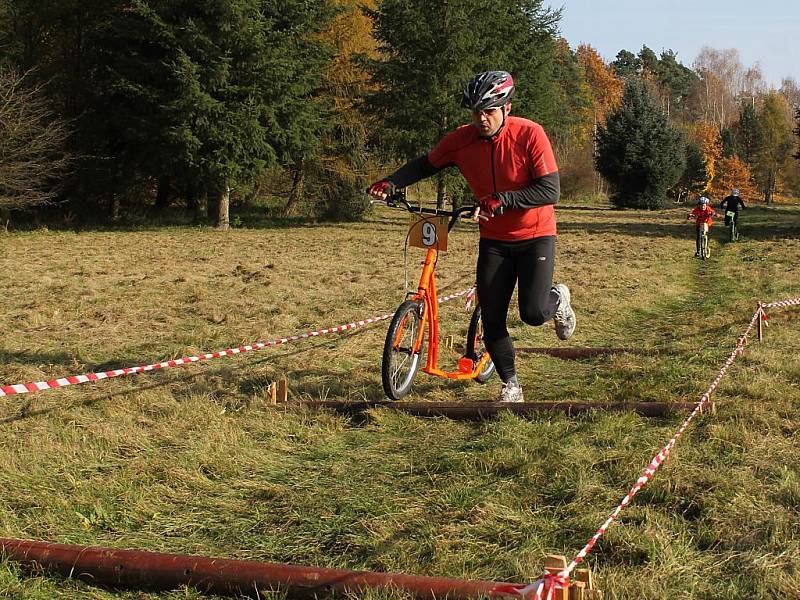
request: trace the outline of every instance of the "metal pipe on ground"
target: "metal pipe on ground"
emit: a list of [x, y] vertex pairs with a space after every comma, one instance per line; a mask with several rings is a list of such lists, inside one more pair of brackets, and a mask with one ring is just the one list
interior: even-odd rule
[[205, 593], [258, 597], [266, 591], [284, 590], [289, 598], [317, 598], [336, 593], [361, 593], [371, 588], [394, 588], [404, 591], [421, 600], [443, 599], [462, 600], [481, 598], [511, 598], [506, 594], [491, 592], [497, 585], [509, 585], [491, 581], [469, 580], [324, 568], [140, 551], [105, 548], [0, 538], [0, 552], [4, 557], [36, 569], [40, 568], [93, 583], [114, 587], [142, 590], [167, 590], [186, 585]]
[[[693, 410], [697, 404], [692, 402], [614, 402], [610, 403], [576, 402], [547, 402], [513, 403], [487, 402], [401, 402], [381, 401], [359, 402], [319, 401], [308, 401], [299, 405], [313, 409], [330, 409], [343, 414], [353, 415], [362, 413], [373, 408], [384, 408], [422, 417], [445, 417], [455, 420], [484, 420], [505, 412], [523, 415], [557, 411], [563, 412], [568, 416], [574, 416], [590, 411], [616, 411], [633, 412], [646, 417], [663, 417], [675, 412]], [[713, 403], [708, 402], [705, 411], [713, 413], [715, 409]]]
[[646, 356], [658, 354], [654, 351], [625, 348], [611, 348], [607, 347], [593, 348], [567, 348], [545, 347], [521, 347], [516, 349], [516, 353], [521, 354], [542, 354], [552, 356], [556, 358], [576, 360], [601, 356], [623, 354], [644, 355]]

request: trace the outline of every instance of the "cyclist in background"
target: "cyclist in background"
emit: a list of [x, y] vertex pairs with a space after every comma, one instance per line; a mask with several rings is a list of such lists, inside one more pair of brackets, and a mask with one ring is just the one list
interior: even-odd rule
[[525, 323], [538, 327], [553, 318], [558, 337], [566, 341], [573, 333], [577, 324], [568, 287], [562, 283], [552, 286], [555, 253], [556, 227], [554, 206], [561, 194], [558, 168], [546, 133], [538, 123], [510, 115], [515, 86], [511, 75], [504, 71], [490, 71], [478, 74], [469, 81], [462, 94], [461, 106], [472, 111], [472, 122], [450, 132], [428, 153], [410, 161], [390, 176], [371, 185], [368, 192], [376, 198], [384, 198], [396, 188], [404, 188], [451, 166], [456, 166], [467, 181], [479, 205], [480, 242], [477, 269], [477, 288], [484, 329], [484, 343], [503, 382], [499, 400], [505, 402], [523, 402], [523, 393], [515, 370], [515, 350], [507, 328], [508, 309], [515, 286], [519, 283], [518, 296], [520, 316]]
[[[739, 205], [742, 209], [746, 208], [744, 203], [740, 197], [740, 193], [738, 189], [733, 189], [729, 196], [725, 197], [720, 204], [720, 208], [724, 211], [725, 219], [725, 225], [730, 226], [730, 218], [733, 218], [735, 224], [738, 228], [738, 223]], [[727, 214], [732, 212], [733, 213], [732, 217]]]
[[709, 231], [713, 223], [713, 218], [718, 215], [711, 206], [708, 197], [702, 196], [698, 199], [696, 207], [687, 215], [689, 220], [694, 219], [696, 226], [696, 248], [695, 257], [699, 257], [701, 248], [701, 235], [703, 228], [703, 224], [707, 224]]

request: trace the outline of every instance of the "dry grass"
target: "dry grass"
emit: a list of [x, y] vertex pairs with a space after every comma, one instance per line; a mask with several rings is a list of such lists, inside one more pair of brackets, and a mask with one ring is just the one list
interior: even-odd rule
[[[289, 378], [292, 399], [381, 399], [380, 356], [386, 323], [347, 334], [334, 335], [204, 364], [0, 400], [0, 536], [330, 566], [521, 581], [539, 576], [544, 553], [574, 554], [613, 509], [657, 449], [670, 438], [681, 419], [649, 420], [630, 414], [594, 414], [571, 420], [559, 415], [526, 420], [508, 416], [479, 425], [374, 412], [365, 420], [268, 407], [265, 386], [282, 374]], [[7, 384], [146, 363], [352, 321], [392, 310], [402, 298], [404, 218], [385, 209], [363, 224], [238, 229], [227, 233], [189, 228], [121, 232], [35, 232], [0, 235], [0, 282], [3, 298], [0, 382]], [[726, 245], [718, 229], [709, 264], [693, 260], [693, 233], [681, 209], [648, 213], [566, 205], [561, 211], [556, 279], [570, 284], [579, 321], [571, 347], [630, 347], [653, 351], [570, 361], [539, 355], [519, 356], [519, 369], [528, 400], [694, 400], [705, 390], [753, 312], [755, 301], [800, 295], [800, 208], [748, 209], [741, 243]], [[597, 546], [590, 559], [609, 598], [767, 598], [800, 596], [800, 387], [800, 318], [797, 310], [773, 313], [765, 344], [751, 344], [716, 394], [719, 411], [694, 423], [667, 463]], [[10, 563], [0, 563], [0, 598], [195, 598], [192, 591], [147, 595], [109, 591], [22, 572]], [[455, 232], [439, 270], [442, 293], [460, 291], [472, 283], [477, 232], [465, 225]], [[420, 374], [412, 399], [481, 401], [496, 395], [496, 379], [485, 385], [447, 382]], [[511, 328], [519, 346], [559, 346], [551, 327], [529, 328], [515, 318]], [[445, 334], [464, 335], [467, 317], [456, 300], [443, 311]], [[415, 285], [421, 254], [410, 252], [409, 283]]]

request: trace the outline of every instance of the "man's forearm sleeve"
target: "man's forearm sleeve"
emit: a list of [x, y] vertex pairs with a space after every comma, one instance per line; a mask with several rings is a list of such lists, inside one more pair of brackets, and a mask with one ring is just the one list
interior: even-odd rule
[[560, 196], [560, 178], [558, 172], [554, 172], [537, 179], [528, 187], [513, 191], [503, 192], [504, 203], [508, 208], [517, 209], [523, 209], [552, 204], [556, 204]]
[[388, 178], [393, 184], [399, 188], [404, 188], [441, 171], [432, 165], [425, 154], [408, 162], [389, 177]]

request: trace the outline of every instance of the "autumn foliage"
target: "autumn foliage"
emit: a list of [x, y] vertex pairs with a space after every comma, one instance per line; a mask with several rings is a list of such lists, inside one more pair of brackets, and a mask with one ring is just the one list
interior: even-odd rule
[[736, 156], [731, 156], [719, 159], [716, 164], [716, 170], [709, 193], [712, 198], [717, 199], [721, 199], [728, 195], [734, 188], [739, 189], [740, 193], [743, 198], [755, 198], [760, 194], [754, 184], [752, 173], [748, 165], [742, 160]]
[[706, 121], [701, 121], [694, 126], [691, 130], [690, 135], [700, 148], [702, 152], [705, 163], [705, 170], [707, 179], [700, 192], [709, 194], [718, 168], [718, 163], [722, 157], [722, 142], [719, 129], [716, 124]]
[[601, 57], [593, 47], [585, 44], [580, 44], [576, 51], [578, 61], [582, 69], [592, 99], [595, 123], [603, 123], [608, 113], [620, 105], [624, 89], [624, 82], [621, 78], [616, 76], [611, 68], [607, 66]]

